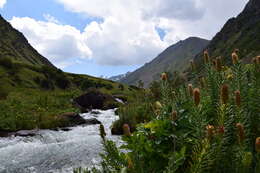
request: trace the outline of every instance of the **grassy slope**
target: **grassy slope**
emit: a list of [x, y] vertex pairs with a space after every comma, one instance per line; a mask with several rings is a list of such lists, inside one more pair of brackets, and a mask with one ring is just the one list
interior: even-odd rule
[[0, 14], [0, 58], [5, 57], [12, 59], [14, 61], [18, 61], [29, 64], [34, 65], [45, 65], [52, 66], [54, 67], [50, 62], [36, 51], [28, 42], [28, 40], [24, 37], [22, 33], [21, 33], [15, 29], [4, 19], [3, 19]]
[[86, 89], [94, 87], [105, 93], [115, 95], [122, 95], [127, 98], [133, 90], [127, 86], [123, 85], [123, 90], [121, 89], [122, 85], [114, 82], [84, 75], [79, 75], [68, 73], [64, 73], [59, 70], [45, 66], [38, 66], [15, 62], [10, 66], [3, 65], [0, 60], [0, 130], [5, 130], [14, 131], [22, 129], [45, 128], [53, 128], [59, 126], [64, 126], [68, 122], [64, 122], [57, 116], [66, 112], [77, 112], [78, 110], [72, 106], [70, 100], [84, 93]]
[[44, 128], [50, 128], [62, 125], [66, 125], [66, 123], [59, 119], [58, 115], [66, 112], [77, 111], [70, 102], [71, 99], [82, 94], [89, 88], [96, 88], [104, 93], [126, 97], [128, 97], [134, 89], [130, 87], [107, 80], [97, 78], [85, 75], [80, 75], [65, 73], [58, 69], [45, 58], [41, 55], [29, 44], [27, 39], [20, 32], [15, 29], [4, 19], [0, 15], [0, 130], [8, 130], [13, 131], [21, 129]]

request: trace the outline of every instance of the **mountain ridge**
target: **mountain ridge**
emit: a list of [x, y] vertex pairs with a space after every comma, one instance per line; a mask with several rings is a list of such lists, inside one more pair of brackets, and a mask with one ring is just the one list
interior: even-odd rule
[[0, 14], [0, 58], [2, 57], [6, 57], [12, 59], [13, 61], [17, 61], [25, 63], [32, 65], [46, 65], [51, 67], [55, 67], [48, 59], [44, 57], [33, 48], [23, 34], [17, 30], [13, 28], [9, 22], [7, 22]]
[[155, 80], [159, 79], [160, 73], [167, 71], [173, 72], [175, 71], [184, 70], [187, 66], [190, 59], [191, 59], [206, 47], [209, 41], [208, 40], [196, 37], [190, 37], [188, 38], [180, 41], [175, 44], [172, 45], [167, 48], [155, 58], [151, 61], [147, 63], [143, 66], [130, 74], [124, 78], [120, 80], [120, 82], [133, 85], [137, 85], [138, 81], [141, 80], [144, 82], [144, 86], [146, 87], [150, 84], [149, 83]]
[[[260, 0], [250, 0], [245, 7], [242, 12], [235, 17], [231, 18], [227, 21], [219, 32], [214, 36], [212, 40], [207, 47], [207, 49], [210, 54], [210, 56], [214, 58], [221, 55], [223, 61], [228, 62], [226, 63], [231, 63], [231, 52], [238, 48], [239, 52], [240, 58], [242, 58], [244, 62], [248, 63], [252, 57], [258, 55], [260, 52]], [[197, 55], [194, 59], [197, 65], [202, 64], [203, 51]]]

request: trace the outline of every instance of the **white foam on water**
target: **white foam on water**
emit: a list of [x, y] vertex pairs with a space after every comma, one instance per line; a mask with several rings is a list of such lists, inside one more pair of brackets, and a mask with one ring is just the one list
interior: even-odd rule
[[[96, 164], [100, 161], [99, 155], [102, 149], [101, 139], [99, 135], [99, 125], [90, 125], [88, 126], [81, 126], [73, 127], [71, 131], [66, 132], [64, 131], [41, 130], [37, 136], [33, 137], [18, 137], [0, 138], [0, 173], [49, 173], [47, 172], [71, 173], [74, 168], [82, 166], [89, 166]], [[87, 119], [95, 117], [102, 122], [108, 135], [108, 138], [118, 141], [120, 140], [118, 136], [112, 136], [111, 133], [110, 127], [114, 121], [119, 118], [115, 115], [115, 110], [108, 110], [106, 111], [94, 110], [101, 113], [97, 114], [86, 113], [81, 115], [83, 118]]]

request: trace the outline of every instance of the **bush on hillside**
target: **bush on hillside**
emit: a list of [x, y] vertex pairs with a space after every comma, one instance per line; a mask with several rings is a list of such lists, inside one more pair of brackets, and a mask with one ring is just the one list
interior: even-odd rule
[[124, 89], [124, 85], [123, 84], [119, 84], [118, 87], [122, 92]]
[[62, 89], [66, 89], [70, 87], [70, 82], [65, 75], [61, 74], [59, 75], [57, 75], [55, 79], [56, 83], [57, 86]]
[[90, 88], [95, 87], [95, 82], [91, 80], [87, 79], [83, 79], [85, 80], [81, 83], [81, 88], [82, 90], [86, 90]]

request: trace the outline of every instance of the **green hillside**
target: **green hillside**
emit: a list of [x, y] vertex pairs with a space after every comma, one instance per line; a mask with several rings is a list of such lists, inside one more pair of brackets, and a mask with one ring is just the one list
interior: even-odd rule
[[27, 40], [23, 35], [23, 34], [18, 31], [11, 26], [7, 21], [3, 19], [1, 15], [0, 16], [0, 59], [4, 57], [6, 57], [12, 59], [13, 61], [17, 61], [27, 63], [33, 65], [46, 65], [55, 67], [47, 60], [47, 59], [42, 56], [29, 44]]
[[112, 81], [93, 77], [86, 75], [73, 74], [64, 72], [57, 68], [41, 55], [31, 46], [23, 35], [12, 27], [12, 26], [0, 16], [0, 131], [14, 131], [23, 129], [44, 128], [54, 128], [60, 126], [66, 126], [68, 122], [63, 122], [63, 120], [59, 118], [59, 115], [68, 112], [80, 112], [77, 108], [73, 106], [71, 101], [72, 99], [81, 95], [90, 89], [94, 89], [110, 95], [116, 95], [121, 97], [128, 98], [135, 89]]

